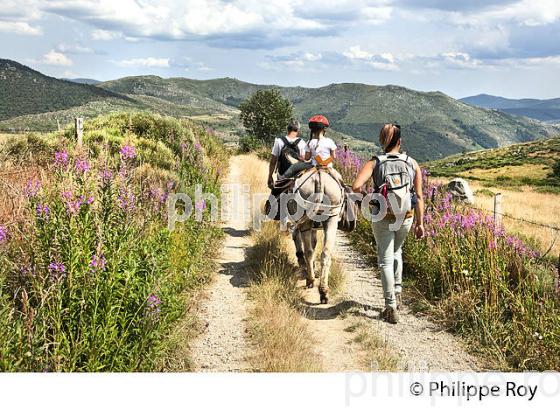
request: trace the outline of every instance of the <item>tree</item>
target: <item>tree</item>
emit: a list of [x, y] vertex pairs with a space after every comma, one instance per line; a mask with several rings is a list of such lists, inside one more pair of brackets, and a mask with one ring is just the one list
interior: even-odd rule
[[558, 159], [552, 168], [552, 177], [557, 179], [560, 180], [560, 159]]
[[293, 109], [292, 104], [277, 91], [273, 89], [267, 90], [259, 90], [254, 94], [241, 103], [240, 108], [241, 112], [240, 117], [243, 124], [248, 133], [265, 142], [270, 143], [285, 129], [289, 121], [293, 116]]

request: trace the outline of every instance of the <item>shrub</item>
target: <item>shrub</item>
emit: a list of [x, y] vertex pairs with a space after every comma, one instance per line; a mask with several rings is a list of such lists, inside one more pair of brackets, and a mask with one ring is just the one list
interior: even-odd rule
[[240, 153], [250, 153], [259, 150], [266, 146], [262, 140], [251, 135], [247, 135], [239, 139]]

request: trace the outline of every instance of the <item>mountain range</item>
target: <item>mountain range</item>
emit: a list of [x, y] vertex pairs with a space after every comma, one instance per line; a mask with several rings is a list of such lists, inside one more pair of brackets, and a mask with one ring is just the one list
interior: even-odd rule
[[70, 121], [75, 116], [93, 117], [101, 113], [128, 110], [146, 110], [181, 117], [188, 117], [215, 128], [227, 139], [234, 139], [244, 133], [238, 118], [238, 106], [246, 98], [259, 89], [274, 88], [292, 102], [296, 116], [304, 122], [313, 114], [322, 113], [328, 117], [332, 125], [331, 135], [339, 142], [346, 143], [353, 149], [370, 153], [375, 146], [380, 127], [386, 122], [397, 122], [402, 126], [403, 146], [420, 160], [440, 158], [452, 154], [482, 148], [491, 148], [560, 134], [560, 128], [531, 119], [495, 110], [477, 107], [454, 99], [440, 92], [421, 92], [393, 85], [381, 86], [351, 83], [333, 84], [319, 88], [289, 87], [253, 84], [230, 78], [207, 80], [195, 80], [184, 78], [163, 78], [155, 76], [136, 76], [92, 84], [82, 81], [76, 82], [51, 78], [11, 60], [0, 60], [0, 130], [50, 130]]
[[479, 94], [479, 95], [462, 98], [461, 101], [474, 106], [490, 109], [494, 109], [515, 115], [524, 116], [542, 121], [553, 122], [560, 122], [560, 98], [542, 100], [538, 99], [512, 99], [485, 94]]

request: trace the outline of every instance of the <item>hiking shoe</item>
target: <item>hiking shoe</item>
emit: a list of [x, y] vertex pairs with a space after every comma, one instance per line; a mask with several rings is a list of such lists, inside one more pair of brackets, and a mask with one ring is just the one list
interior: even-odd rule
[[388, 308], [386, 308], [380, 312], [380, 319], [385, 321], [387, 320], [387, 316]]
[[393, 307], [387, 306], [383, 311], [381, 314], [381, 318], [389, 323], [393, 324], [397, 324], [399, 320], [399, 318], [397, 312]]

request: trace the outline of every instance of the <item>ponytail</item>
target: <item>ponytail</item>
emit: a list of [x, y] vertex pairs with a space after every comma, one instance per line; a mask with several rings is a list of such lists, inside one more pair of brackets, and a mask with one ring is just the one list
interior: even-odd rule
[[401, 137], [400, 125], [395, 124], [391, 123], [389, 124], [385, 124], [382, 128], [380, 132], [379, 140], [382, 148], [383, 148], [384, 152], [388, 152], [394, 148], [397, 144]]
[[325, 132], [326, 132], [324, 128], [313, 128], [311, 129], [310, 130], [310, 140], [315, 139], [320, 139], [324, 136]]

